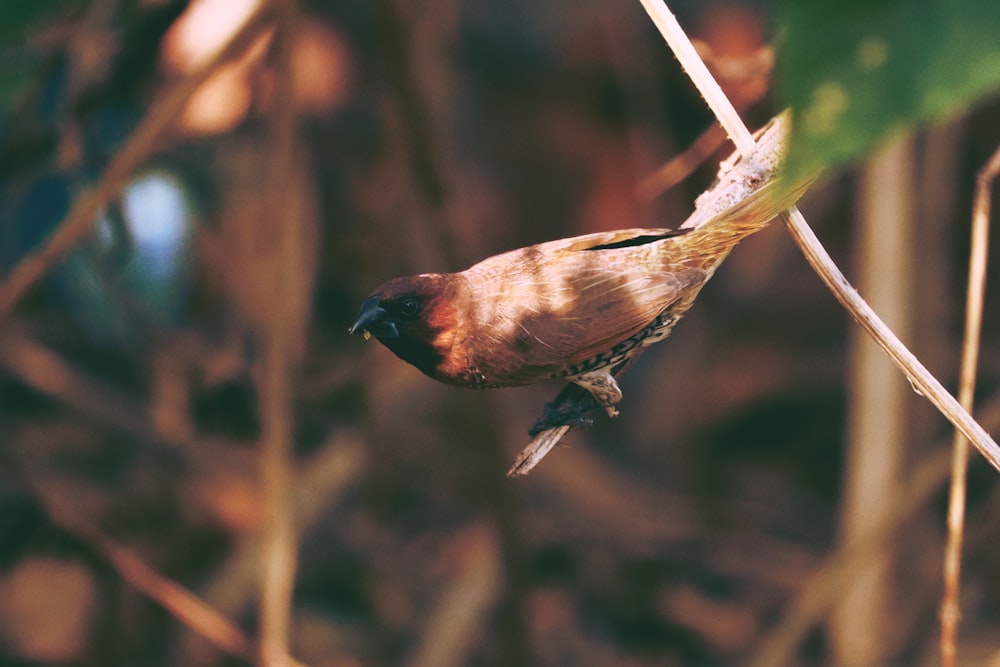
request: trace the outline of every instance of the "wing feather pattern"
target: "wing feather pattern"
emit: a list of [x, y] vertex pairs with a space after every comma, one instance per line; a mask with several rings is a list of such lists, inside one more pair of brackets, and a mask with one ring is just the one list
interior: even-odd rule
[[[558, 373], [563, 367], [587, 361], [642, 330], [690, 287], [705, 280], [705, 271], [670, 265], [665, 258], [671, 255], [662, 245], [671, 243], [678, 232], [664, 229], [631, 229], [592, 234], [515, 250], [485, 260], [465, 272], [507, 298], [496, 298], [482, 308], [491, 319], [487, 334], [471, 345], [480, 370], [487, 376], [503, 377], [511, 384], [531, 383]], [[496, 344], [516, 353], [500, 355], [489, 354]]]

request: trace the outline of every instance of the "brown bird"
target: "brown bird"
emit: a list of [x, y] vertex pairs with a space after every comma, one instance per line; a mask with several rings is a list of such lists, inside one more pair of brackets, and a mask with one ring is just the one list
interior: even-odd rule
[[[464, 387], [488, 388], [526, 385], [553, 378], [565, 378], [585, 389], [613, 417], [622, 395], [614, 374], [649, 345], [666, 337], [726, 256], [741, 239], [758, 230], [796, 199], [800, 191], [771, 198], [772, 186], [765, 186], [743, 201], [693, 229], [630, 229], [592, 234], [543, 243], [495, 255], [457, 273], [430, 273], [393, 279], [378, 287], [363, 304], [350, 332], [374, 336], [399, 357], [435, 380]], [[589, 423], [575, 408], [563, 413], [546, 415], [533, 432], [561, 424]]]
[[[756, 147], [749, 157], [724, 163], [717, 184], [696, 201], [696, 210], [679, 229], [632, 229], [592, 234], [538, 244], [494, 256], [458, 273], [431, 273], [393, 279], [377, 288], [363, 304], [350, 332], [375, 337], [398, 356], [433, 378], [457, 386], [483, 388], [526, 385], [552, 378], [566, 378], [588, 392], [613, 417], [622, 395], [615, 376], [648, 346], [666, 337], [734, 246], [793, 204], [815, 178], [815, 174], [790, 187], [781, 186], [776, 175], [785, 152], [790, 124], [789, 114], [784, 112], [758, 133]], [[576, 392], [563, 392], [531, 433], [563, 425], [590, 423], [582, 414], [590, 408], [568, 398]]]

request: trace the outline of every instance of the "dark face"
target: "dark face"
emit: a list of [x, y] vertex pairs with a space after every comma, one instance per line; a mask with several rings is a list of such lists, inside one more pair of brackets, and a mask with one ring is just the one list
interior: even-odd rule
[[362, 304], [356, 321], [348, 331], [352, 334], [361, 332], [366, 338], [371, 335], [382, 341], [400, 338], [402, 329], [408, 321], [416, 319], [421, 310], [421, 300], [415, 295], [406, 295], [399, 299], [389, 300], [383, 300], [376, 296], [371, 296]]
[[362, 305], [357, 318], [348, 333], [360, 333], [366, 337], [373, 336], [398, 356], [431, 377], [437, 377], [437, 370], [445, 351], [441, 349], [446, 334], [445, 329], [452, 324], [442, 315], [448, 310], [442, 297], [449, 277], [435, 274], [393, 279], [380, 287]]

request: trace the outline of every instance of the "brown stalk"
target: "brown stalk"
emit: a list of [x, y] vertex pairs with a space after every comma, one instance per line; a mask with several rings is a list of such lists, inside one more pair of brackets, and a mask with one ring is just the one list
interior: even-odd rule
[[[971, 242], [964, 332], [958, 397], [962, 407], [971, 412], [974, 398], [982, 322], [989, 238], [989, 224], [991, 208], [991, 188], [1000, 170], [1000, 148], [998, 148], [978, 174], [973, 205]], [[960, 617], [959, 600], [960, 576], [969, 446], [968, 439], [957, 429], [953, 441], [948, 518], [948, 533], [944, 561], [944, 593], [940, 612], [941, 626], [941, 654], [943, 667], [954, 667], [957, 653], [957, 628]]]
[[[813, 269], [839, 302], [891, 358], [907, 377], [916, 392], [924, 396], [958, 429], [970, 440], [995, 469], [1000, 470], [1000, 447], [993, 439], [906, 347], [857, 292], [833, 261], [795, 206], [780, 214], [789, 231]], [[732, 105], [708, 70], [674, 16], [661, 0], [639, 0], [694, 83], [741, 154], [749, 155], [754, 147], [753, 138]]]
[[294, 0], [282, 0], [274, 5], [278, 25], [275, 37], [275, 75], [274, 107], [271, 118], [271, 162], [269, 166], [269, 196], [271, 225], [257, 230], [275, 255], [277, 270], [272, 288], [266, 296], [271, 298], [270, 317], [261, 323], [263, 351], [259, 380], [261, 426], [261, 477], [266, 510], [262, 538], [260, 621], [260, 660], [265, 667], [285, 667], [291, 660], [288, 647], [292, 615], [294, 582], [298, 549], [291, 493], [294, 462], [294, 430], [292, 376], [298, 364], [296, 348], [302, 330], [294, 307], [306, 286], [298, 279], [302, 228], [300, 195], [296, 195], [296, 115], [291, 67], [292, 47], [298, 20], [298, 9]]

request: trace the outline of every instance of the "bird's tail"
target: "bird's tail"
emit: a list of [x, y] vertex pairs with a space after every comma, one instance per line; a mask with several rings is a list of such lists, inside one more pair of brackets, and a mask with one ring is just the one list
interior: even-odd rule
[[740, 240], [761, 229], [780, 213], [793, 206], [815, 180], [815, 176], [793, 184], [782, 182], [780, 172], [787, 148], [790, 125], [790, 114], [786, 111], [776, 117], [757, 134], [757, 146], [750, 155], [741, 159], [730, 158], [721, 167], [717, 183], [697, 199], [695, 212], [681, 225], [680, 230], [690, 230], [684, 237], [688, 243], [704, 247], [708, 253], [724, 257]]
[[[718, 238], [720, 242], [729, 238], [734, 245], [747, 236], [761, 229], [781, 213], [794, 205], [811, 184], [811, 180], [791, 188], [786, 187], [780, 180], [774, 180], [756, 190], [716, 215], [704, 218], [695, 225], [690, 225], [686, 222], [682, 229], [687, 228], [692, 230], [686, 236]], [[690, 221], [695, 218], [696, 213], [687, 220]]]

